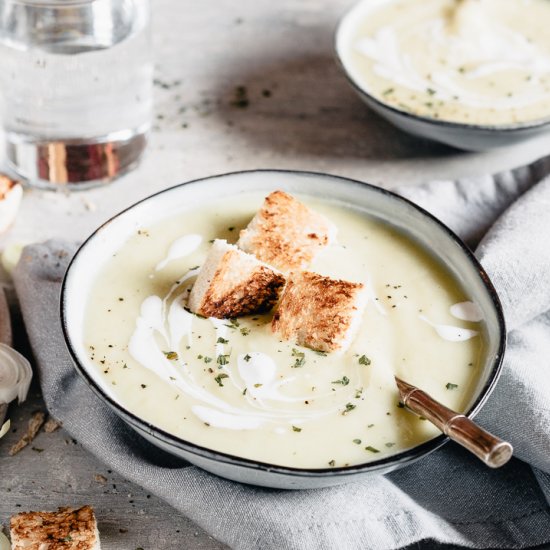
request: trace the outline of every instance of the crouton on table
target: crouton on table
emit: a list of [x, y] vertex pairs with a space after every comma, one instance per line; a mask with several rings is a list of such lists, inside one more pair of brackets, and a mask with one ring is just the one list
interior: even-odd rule
[[100, 543], [97, 525], [93, 510], [89, 505], [77, 509], [65, 508], [59, 508], [57, 512], [23, 512], [12, 517], [10, 523], [10, 533], [12, 544], [12, 550], [100, 550]]
[[231, 318], [264, 311], [271, 309], [278, 299], [282, 287], [285, 281], [285, 277], [253, 256], [244, 252], [222, 240], [215, 240], [206, 260], [201, 269], [189, 296], [188, 303], [190, 310], [206, 317]]
[[334, 279], [311, 272], [304, 271], [291, 273], [272, 321], [272, 330], [280, 335], [285, 340], [293, 340], [300, 345], [324, 352], [343, 351], [348, 348], [360, 323], [367, 299], [364, 284]]
[[292, 196], [279, 190], [273, 192], [266, 197], [262, 206], [247, 227], [241, 231], [237, 246], [249, 253], [256, 255], [258, 259], [277, 268], [284, 272], [305, 268], [320, 250], [335, 239], [336, 227], [323, 216], [313, 211]]

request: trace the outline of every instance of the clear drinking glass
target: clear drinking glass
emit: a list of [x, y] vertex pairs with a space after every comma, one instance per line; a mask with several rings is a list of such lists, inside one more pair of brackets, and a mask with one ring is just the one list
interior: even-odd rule
[[49, 188], [64, 185], [73, 188], [84, 188], [111, 181], [136, 165], [144, 149], [152, 111], [152, 64], [150, 38], [150, 6], [148, 0], [0, 0], [0, 113], [6, 141], [6, 157], [10, 166], [31, 184]]

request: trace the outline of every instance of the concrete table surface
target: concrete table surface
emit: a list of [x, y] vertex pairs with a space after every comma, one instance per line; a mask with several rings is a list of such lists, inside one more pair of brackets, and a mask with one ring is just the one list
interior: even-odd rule
[[[81, 240], [112, 214], [147, 195], [180, 182], [217, 173], [256, 168], [289, 168], [329, 172], [386, 186], [494, 172], [530, 161], [550, 150], [550, 137], [504, 150], [485, 153], [465, 153], [405, 135], [368, 110], [349, 87], [335, 63], [332, 49], [334, 29], [340, 15], [352, 4], [349, 0], [254, 0], [202, 2], [195, 0], [154, 0], [153, 5], [153, 34], [156, 69], [155, 91], [156, 111], [150, 146], [139, 168], [114, 184], [104, 188], [70, 194], [28, 190], [14, 228], [0, 238], [0, 249], [13, 242], [30, 242], [55, 237]], [[225, 547], [161, 501], [120, 478], [86, 452], [61, 429], [51, 434], [41, 433], [33, 444], [13, 458], [6, 451], [21, 435], [32, 411], [43, 407], [36, 383], [27, 404], [10, 409], [14, 432], [0, 442], [0, 524], [7, 523], [10, 515], [20, 510], [51, 509], [59, 505], [92, 503], [99, 517], [104, 550], [162, 550], [183, 549], [212, 550]], [[15, 318], [15, 345], [25, 350], [24, 333], [13, 296], [10, 292]], [[248, 105], [236, 106], [236, 88], [244, 87]]]

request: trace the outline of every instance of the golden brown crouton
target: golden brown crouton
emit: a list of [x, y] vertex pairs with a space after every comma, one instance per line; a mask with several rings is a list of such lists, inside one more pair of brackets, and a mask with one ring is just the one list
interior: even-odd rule
[[334, 279], [311, 272], [304, 271], [290, 274], [278, 308], [272, 320], [272, 330], [286, 340], [294, 340], [297, 344], [317, 350], [328, 352], [347, 349], [359, 324], [366, 302], [364, 284]]
[[242, 251], [222, 240], [215, 240], [211, 250], [199, 273], [196, 281], [189, 296], [188, 303], [190, 310], [206, 317], [227, 318], [233, 318], [271, 309], [278, 299], [282, 287], [285, 281], [284, 276], [258, 260], [253, 256]]
[[306, 267], [320, 250], [335, 238], [336, 230], [335, 226], [323, 216], [314, 212], [292, 196], [279, 190], [273, 192], [266, 197], [263, 205], [246, 228], [240, 232], [240, 237], [237, 245], [246, 252], [256, 255], [258, 259], [283, 271], [297, 270]]
[[12, 517], [10, 523], [10, 532], [12, 544], [12, 550], [100, 550], [100, 544], [96, 521], [93, 510], [90, 506], [84, 506], [78, 509], [59, 508], [57, 512], [23, 512]]

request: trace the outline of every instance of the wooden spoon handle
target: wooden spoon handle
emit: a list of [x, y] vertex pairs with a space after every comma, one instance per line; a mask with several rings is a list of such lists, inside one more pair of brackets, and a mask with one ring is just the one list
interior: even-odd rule
[[462, 415], [457, 415], [451, 419], [446, 423], [444, 433], [452, 439], [473, 453], [491, 468], [497, 468], [505, 464], [512, 456], [513, 452], [513, 448], [511, 444], [497, 437], [485, 430], [468, 418]]
[[395, 377], [403, 404], [412, 411], [430, 421], [446, 435], [470, 451], [490, 467], [497, 468], [505, 464], [511, 457], [513, 453], [513, 448], [511, 444], [493, 435], [479, 426], [467, 417], [452, 410], [443, 405], [421, 390]]

